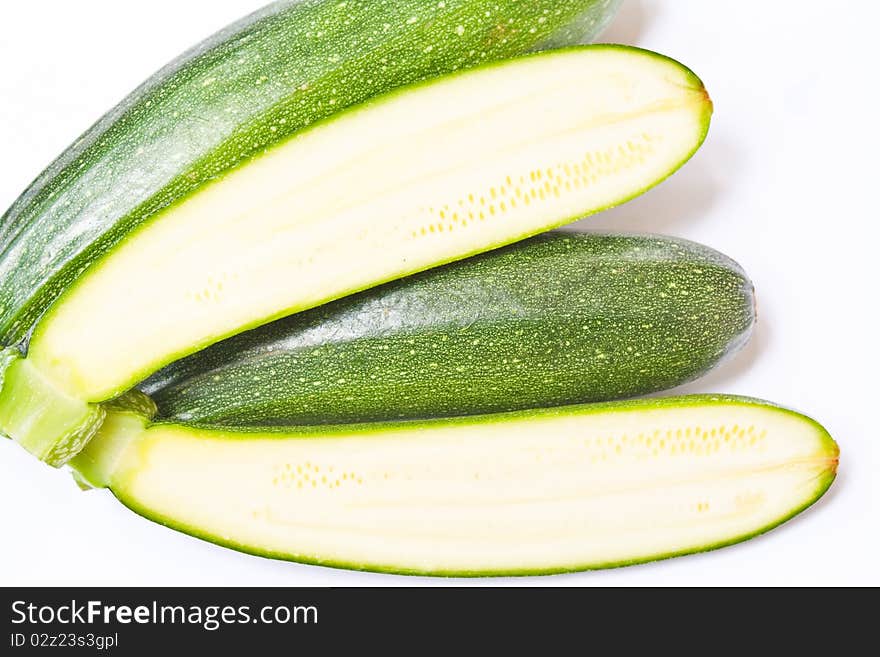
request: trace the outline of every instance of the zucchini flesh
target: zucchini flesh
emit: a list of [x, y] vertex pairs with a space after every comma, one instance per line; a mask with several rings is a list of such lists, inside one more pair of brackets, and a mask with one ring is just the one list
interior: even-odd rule
[[34, 322], [85, 268], [155, 214], [302, 129], [372, 97], [405, 84], [550, 45], [568, 45], [593, 38], [616, 11], [620, 0], [445, 0], [398, 0], [380, 3], [369, 0], [290, 0], [273, 4], [213, 36], [158, 72], [89, 130], [30, 186], [0, 220], [0, 344], [12, 345], [24, 340]]
[[249, 431], [166, 424], [148, 425], [142, 416], [115, 413], [73, 464], [92, 485], [108, 486], [123, 503], [148, 518], [207, 540], [255, 554], [322, 565], [410, 574], [478, 576], [539, 574], [624, 565], [711, 549], [744, 540], [778, 525], [813, 503], [830, 486], [836, 471], [839, 449], [824, 429], [808, 417], [762, 402], [743, 398], [700, 396], [626, 402], [424, 422]]
[[624, 47], [596, 46], [547, 53], [461, 73], [378, 99], [305, 132], [224, 177], [142, 227], [73, 283], [35, 328], [28, 358], [64, 391], [91, 403], [112, 398], [168, 363], [238, 332], [404, 275], [513, 242], [624, 201], [663, 180], [691, 156], [706, 134], [711, 105], [700, 81], [682, 65], [652, 53]]
[[631, 397], [676, 386], [697, 377], [738, 350], [750, 334], [755, 318], [753, 286], [739, 266], [718, 252], [684, 240], [656, 236], [551, 233], [360, 293], [239, 335], [166, 367], [140, 388], [157, 402], [162, 420], [243, 426], [344, 423], [488, 413]]

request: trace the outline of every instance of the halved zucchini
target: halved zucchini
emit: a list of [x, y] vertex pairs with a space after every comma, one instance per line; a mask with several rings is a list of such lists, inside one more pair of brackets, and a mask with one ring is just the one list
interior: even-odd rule
[[109, 487], [122, 502], [147, 518], [213, 542], [258, 555], [324, 565], [407, 574], [480, 576], [540, 574], [624, 565], [712, 549], [747, 539], [780, 524], [817, 500], [834, 480], [839, 450], [826, 431], [811, 419], [768, 403], [737, 397], [695, 396], [635, 401], [420, 422], [249, 431], [150, 423], [136, 412], [113, 411], [98, 435], [72, 463], [86, 482]]
[[[418, 81], [539, 50], [590, 42], [614, 15], [622, 0], [393, 0], [278, 0], [211, 36], [159, 70], [85, 132], [37, 177], [0, 219], [0, 345], [24, 345], [35, 322], [79, 274], [140, 225], [168, 207], [300, 131], [378, 95]], [[38, 25], [14, 26], [5, 21], [6, 29], [38, 29]], [[213, 3], [204, 3], [206, 15], [214, 12]]]
[[[65, 397], [92, 404], [115, 397], [167, 363], [244, 330], [384, 282], [515, 241], [622, 202], [658, 183], [682, 165], [705, 139], [712, 107], [701, 81], [680, 63], [647, 51], [621, 46], [589, 46], [545, 53], [464, 72], [394, 92], [301, 133], [172, 206], [129, 235], [71, 285], [37, 325], [30, 344], [28, 362]], [[24, 445], [30, 440], [0, 415], [0, 427]]]

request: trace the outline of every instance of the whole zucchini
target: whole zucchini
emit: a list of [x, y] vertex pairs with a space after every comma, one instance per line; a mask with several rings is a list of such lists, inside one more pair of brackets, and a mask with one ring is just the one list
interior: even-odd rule
[[462, 418], [344, 426], [226, 429], [180, 424], [151, 423], [140, 413], [113, 409], [97, 437], [71, 462], [84, 482], [111, 490], [121, 502], [147, 518], [206, 540], [262, 556], [330, 566], [408, 574], [476, 576], [541, 574], [626, 565], [722, 547], [767, 531], [811, 505], [830, 487], [837, 469], [839, 448], [823, 427], [803, 415], [757, 400], [723, 396], [695, 396], [564, 407]]
[[274, 3], [207, 39], [164, 67], [94, 125], [40, 175], [0, 219], [0, 344], [11, 345], [23, 340], [35, 321], [85, 268], [155, 214], [306, 127], [372, 97], [408, 83], [533, 50], [548, 43], [569, 45], [596, 35], [614, 14], [621, 0], [398, 0], [380, 3], [369, 0], [288, 0]]
[[[707, 132], [713, 106], [700, 80], [683, 65], [655, 53], [622, 46], [582, 46], [495, 63], [396, 90], [297, 133], [151, 217], [80, 274], [42, 316], [29, 341], [27, 357], [10, 363], [0, 395], [0, 429], [45, 461], [60, 464], [87, 441], [100, 420], [100, 404], [123, 393], [168, 364], [238, 333], [371, 287], [520, 240], [628, 200], [673, 174], [699, 148]], [[79, 229], [88, 232], [92, 220], [82, 217]]]
[[624, 398], [670, 388], [700, 376], [747, 341], [755, 318], [753, 287], [741, 268], [727, 257], [691, 242], [666, 237], [552, 233], [390, 283], [245, 333], [166, 367], [141, 388], [156, 401], [161, 419], [230, 425], [319, 424], [488, 413], [572, 403]]

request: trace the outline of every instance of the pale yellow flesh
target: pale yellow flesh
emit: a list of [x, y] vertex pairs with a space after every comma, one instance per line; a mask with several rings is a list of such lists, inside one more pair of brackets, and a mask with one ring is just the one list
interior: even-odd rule
[[570, 51], [466, 74], [381, 101], [300, 135], [162, 214], [89, 271], [42, 320], [31, 343], [30, 358], [68, 393], [98, 402], [122, 391], [167, 362], [241, 330], [375, 284], [537, 233], [633, 196], [669, 174], [697, 147], [705, 131], [709, 102], [701, 86], [682, 67], [658, 57], [621, 50]]
[[118, 454], [110, 485], [125, 502], [144, 514], [209, 539], [259, 553], [313, 562], [405, 572], [483, 574], [540, 572], [617, 564], [708, 548], [748, 536], [783, 520], [819, 496], [836, 468], [837, 448], [820, 428], [791, 413], [741, 405], [730, 405], [508, 420], [484, 424], [450, 424], [358, 434], [303, 438], [251, 435], [245, 439], [180, 427], [153, 426]]

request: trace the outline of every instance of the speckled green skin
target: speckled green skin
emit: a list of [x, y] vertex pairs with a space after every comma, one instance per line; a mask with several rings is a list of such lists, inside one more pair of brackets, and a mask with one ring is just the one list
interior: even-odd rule
[[159, 418], [231, 425], [307, 424], [368, 421], [484, 413], [622, 398], [667, 389], [700, 376], [745, 343], [755, 320], [753, 286], [737, 263], [710, 249], [687, 241], [664, 237], [553, 233], [388, 284], [282, 320], [236, 337], [173, 364], [147, 381], [143, 388], [159, 405]]
[[139, 225], [217, 177], [309, 125], [378, 94], [418, 80], [552, 45], [569, 44], [594, 37], [613, 15], [620, 0], [534, 0], [527, 2], [504, 0], [347, 0], [301, 0], [275, 3], [215, 35], [157, 73], [83, 135], [36, 179], [0, 220], [0, 344], [22, 344], [32, 326], [71, 281]]
[[[213, 535], [181, 519], [157, 513], [131, 495], [123, 481], [111, 485], [111, 491], [120, 502], [138, 514], [157, 523], [212, 543], [257, 556], [336, 568], [412, 576], [467, 577], [512, 577], [561, 574], [582, 571], [623, 567], [709, 551], [740, 543], [770, 531], [806, 510], [822, 497], [836, 478], [839, 454], [839, 447], [826, 429], [814, 419], [773, 403], [751, 398], [728, 395], [691, 395], [686, 396], [623, 401], [532, 410], [486, 416], [474, 416], [424, 421], [425, 426], [455, 425], [464, 427], [489, 423], [562, 416], [602, 414], [612, 417], [660, 409], [677, 408], [686, 413], [689, 408], [712, 409], [722, 418], [727, 408], [739, 406], [749, 406], [770, 414], [784, 414], [808, 425], [816, 432], [824, 453], [829, 460], [828, 467], [809, 490], [804, 490], [801, 503], [767, 525], [747, 533], [730, 537], [726, 540], [693, 548], [657, 554], [648, 554], [631, 560], [584, 563], [575, 565], [555, 565], [550, 554], [546, 567], [536, 569], [480, 570], [416, 570], [391, 564], [369, 564], [354, 562], [342, 562], [286, 552], [270, 551], [259, 545], [238, 542], [228, 537]], [[255, 432], [263, 437], [274, 433], [279, 440], [317, 438], [344, 435], [358, 435], [366, 439], [375, 434], [412, 425], [393, 423], [344, 426], [257, 429], [253, 427], [229, 430], [191, 425], [187, 429], [196, 435], [233, 440], [246, 440]]]

